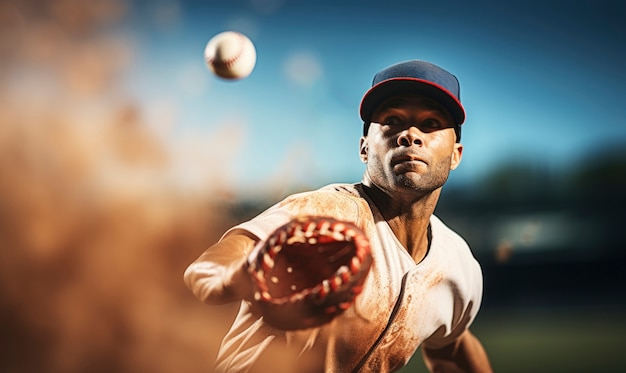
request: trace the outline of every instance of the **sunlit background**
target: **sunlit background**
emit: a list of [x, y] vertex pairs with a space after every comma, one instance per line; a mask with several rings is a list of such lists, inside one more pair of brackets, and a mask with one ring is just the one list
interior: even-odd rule
[[[437, 214], [467, 239], [483, 266], [486, 284], [483, 308], [473, 328], [483, 342], [497, 372], [626, 372], [621, 350], [626, 341], [624, 248], [622, 233], [626, 218], [626, 34], [623, 5], [618, 1], [529, 1], [525, 2], [417, 1], [291, 1], [287, 0], [169, 1], [0, 0], [0, 372], [210, 372], [216, 350], [234, 315], [234, 306], [208, 307], [196, 300], [181, 282], [184, 269], [228, 227], [250, 217], [288, 194], [337, 182], [359, 182], [363, 171], [357, 152], [361, 126], [357, 108], [375, 73], [388, 65], [408, 59], [425, 59], [452, 71], [461, 81], [461, 98], [469, 116], [463, 128], [464, 159], [445, 187]], [[258, 62], [250, 78], [226, 82], [211, 75], [203, 61], [204, 46], [213, 35], [226, 30], [243, 31], [256, 45]], [[425, 371], [419, 355], [404, 371]]]

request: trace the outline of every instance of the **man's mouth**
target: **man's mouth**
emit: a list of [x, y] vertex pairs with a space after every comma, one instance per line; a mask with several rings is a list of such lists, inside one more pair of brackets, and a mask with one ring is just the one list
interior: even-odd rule
[[427, 165], [428, 164], [424, 158], [414, 154], [404, 154], [392, 158], [392, 165], [395, 166], [401, 164], [419, 164], [419, 163]]

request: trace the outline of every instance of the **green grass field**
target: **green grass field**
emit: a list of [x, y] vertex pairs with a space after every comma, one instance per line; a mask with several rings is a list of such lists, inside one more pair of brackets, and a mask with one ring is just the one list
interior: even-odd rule
[[[550, 309], [534, 309], [530, 310], [505, 310], [481, 312], [472, 328], [473, 332], [481, 339], [488, 353], [495, 372], [508, 373], [548, 372], [553, 373], [597, 372], [601, 373], [626, 372], [626, 312], [622, 310], [610, 310], [590, 309], [586, 310]], [[426, 372], [419, 350], [408, 365], [401, 372]]]

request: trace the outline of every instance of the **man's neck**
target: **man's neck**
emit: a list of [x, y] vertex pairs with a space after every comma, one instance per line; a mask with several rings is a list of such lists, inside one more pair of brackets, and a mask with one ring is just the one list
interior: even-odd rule
[[428, 229], [431, 217], [434, 212], [441, 190], [439, 189], [421, 196], [408, 193], [402, 196], [393, 198], [368, 180], [364, 180], [363, 184], [366, 192], [383, 216], [399, 241], [407, 251], [414, 259], [418, 263], [426, 256], [429, 246], [429, 236]]

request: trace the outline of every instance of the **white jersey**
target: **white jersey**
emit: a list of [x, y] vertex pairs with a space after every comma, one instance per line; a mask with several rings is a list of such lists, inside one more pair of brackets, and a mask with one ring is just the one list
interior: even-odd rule
[[[420, 344], [435, 349], [453, 342], [469, 326], [478, 312], [482, 295], [482, 271], [464, 240], [446, 226], [434, 215], [430, 219], [431, 239], [429, 251], [418, 265], [398, 240], [381, 214], [363, 190], [361, 184], [333, 184], [315, 191], [296, 194], [275, 205], [253, 219], [229, 230], [243, 229], [264, 240], [277, 228], [298, 215], [328, 216], [351, 221], [364, 230], [369, 238], [374, 261], [362, 293], [358, 296], [354, 305], [327, 325], [301, 331], [282, 331], [269, 326], [258, 316], [251, 313], [248, 302], [242, 302], [239, 312], [219, 351], [216, 372], [351, 372], [361, 364], [361, 372], [392, 372], [405, 366]], [[393, 313], [393, 322], [387, 324]]]

